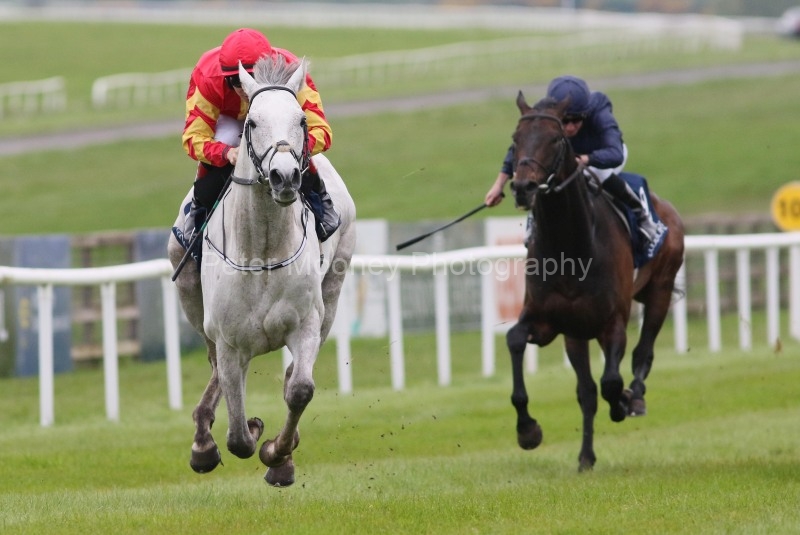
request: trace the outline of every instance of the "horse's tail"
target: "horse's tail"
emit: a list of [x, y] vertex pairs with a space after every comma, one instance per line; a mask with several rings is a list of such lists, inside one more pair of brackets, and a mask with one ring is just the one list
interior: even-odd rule
[[682, 299], [686, 297], [686, 292], [685, 288], [674, 286], [672, 292], [671, 304], [674, 304]]

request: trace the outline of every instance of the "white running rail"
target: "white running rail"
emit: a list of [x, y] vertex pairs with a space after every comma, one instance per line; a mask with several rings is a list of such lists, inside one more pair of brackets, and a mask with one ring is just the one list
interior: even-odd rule
[[41, 80], [12, 82], [0, 84], [0, 118], [12, 115], [31, 114], [41, 112], [63, 111], [66, 107], [67, 101], [64, 77], [58, 76]]
[[[626, 57], [644, 57], [660, 52], [692, 54], [706, 49], [723, 50], [737, 50], [742, 46], [743, 30], [739, 23], [718, 18], [702, 17], [671, 18], [639, 16], [634, 19], [627, 18], [611, 23], [603, 31], [574, 32], [574, 20], [566, 27], [544, 25], [543, 29], [573, 32], [566, 35], [510, 38], [486, 41], [470, 41], [431, 47], [360, 54], [336, 58], [320, 58], [312, 61], [313, 77], [326, 88], [356, 86], [382, 87], [409, 79], [442, 77], [455, 82], [490, 65], [492, 70], [512, 69], [521, 64], [531, 71], [573, 61], [577, 58], [592, 58], [602, 63]], [[187, 68], [157, 73], [124, 73], [98, 78], [92, 86], [92, 103], [95, 108], [149, 104], [177, 100], [186, 90], [191, 69]]]
[[[162, 281], [166, 357], [170, 408], [181, 409], [180, 351], [178, 334], [179, 314], [176, 291], [171, 280], [173, 269], [168, 260], [163, 259], [104, 268], [52, 269], [0, 267], [0, 284], [25, 284], [38, 286], [39, 337], [40, 424], [47, 427], [54, 423], [53, 316], [53, 285], [97, 285], [101, 286], [106, 409], [107, 419], [114, 421], [119, 419], [119, 404], [116, 332], [115, 287], [117, 283], [156, 278]], [[750, 255], [763, 252], [766, 265], [766, 343], [772, 347], [780, 337], [780, 256], [782, 251], [788, 253], [788, 324], [791, 337], [800, 340], [800, 232], [733, 235], [727, 236], [705, 235], [686, 236], [686, 255], [702, 255], [705, 268], [706, 309], [709, 351], [721, 351], [721, 310], [719, 290], [718, 256], [721, 251], [736, 251], [737, 311], [739, 319], [739, 348], [746, 350], [752, 349]], [[445, 386], [450, 384], [451, 376], [448, 278], [451, 272], [458, 273], [467, 262], [490, 266], [494, 260], [524, 258], [523, 247], [513, 246], [478, 247], [435, 254], [411, 256], [387, 255], [354, 255], [350, 269], [356, 273], [384, 274], [387, 282], [387, 311], [389, 328], [391, 381], [393, 389], [402, 390], [405, 386], [401, 292], [401, 277], [431, 271], [434, 277], [436, 347], [438, 384]], [[495, 272], [491, 269], [480, 270], [482, 281], [482, 375], [491, 377], [495, 370]], [[348, 393], [351, 388], [350, 341], [348, 328], [335, 328], [340, 389]], [[681, 299], [672, 304], [675, 351], [688, 351], [688, 314], [685, 300]], [[345, 327], [350, 313], [342, 300], [338, 318]], [[680, 269], [678, 287], [685, 285], [685, 271]]]
[[76, 286], [99, 285], [101, 290], [102, 332], [106, 417], [112, 421], [119, 421], [119, 397], [116, 298], [116, 284], [144, 279], [161, 278], [162, 285], [166, 360], [168, 384], [168, 396], [170, 408], [178, 410], [182, 407], [182, 399], [177, 292], [171, 280], [172, 268], [168, 260], [163, 259], [109, 267], [68, 269], [25, 268], [0, 266], [0, 283], [37, 285], [40, 404], [40, 426], [51, 426], [54, 422], [53, 286], [58, 285]]
[[155, 73], [122, 73], [99, 78], [94, 81], [91, 92], [92, 104], [95, 108], [105, 108], [111, 106], [124, 107], [134, 105], [140, 106], [180, 100], [185, 94], [191, 72], [191, 68], [185, 68]]

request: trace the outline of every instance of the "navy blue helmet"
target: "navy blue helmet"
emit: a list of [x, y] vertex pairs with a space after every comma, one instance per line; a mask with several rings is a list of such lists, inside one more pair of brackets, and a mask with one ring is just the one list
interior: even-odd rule
[[585, 81], [574, 76], [567, 75], [553, 79], [550, 83], [547, 90], [547, 96], [551, 97], [560, 102], [569, 97], [570, 101], [565, 115], [576, 116], [583, 116], [589, 111], [590, 99], [590, 91], [588, 86]]

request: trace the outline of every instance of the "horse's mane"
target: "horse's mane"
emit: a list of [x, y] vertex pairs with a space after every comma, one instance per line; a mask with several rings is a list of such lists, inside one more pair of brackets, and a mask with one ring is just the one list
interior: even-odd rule
[[556, 113], [558, 106], [559, 102], [552, 97], [544, 97], [535, 104], [532, 109], [538, 112], [550, 112], [555, 115], [559, 115]]
[[273, 85], [285, 85], [300, 65], [300, 61], [287, 62], [285, 57], [280, 54], [275, 54], [275, 56], [266, 56], [259, 59], [254, 66], [254, 79], [259, 83]]

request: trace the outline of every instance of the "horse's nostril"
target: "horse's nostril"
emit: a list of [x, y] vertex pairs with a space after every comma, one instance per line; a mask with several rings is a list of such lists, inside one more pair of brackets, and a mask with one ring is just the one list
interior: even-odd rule
[[515, 181], [511, 181], [509, 188], [512, 193], [516, 192], [517, 186]]
[[274, 169], [269, 172], [269, 180], [270, 184], [273, 189], [277, 190], [281, 189], [282, 183], [282, 179], [281, 174], [276, 170]]

